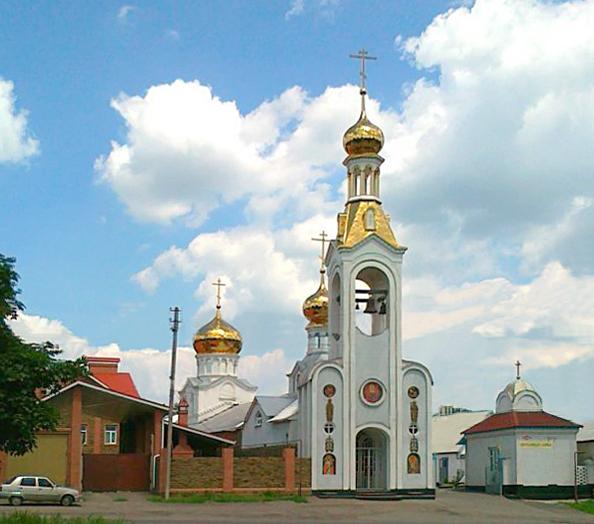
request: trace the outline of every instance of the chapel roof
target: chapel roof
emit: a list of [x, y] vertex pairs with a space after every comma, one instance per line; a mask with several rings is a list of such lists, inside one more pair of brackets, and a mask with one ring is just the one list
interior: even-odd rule
[[466, 435], [471, 434], [518, 428], [579, 428], [582, 426], [571, 421], [543, 411], [510, 411], [508, 412], [496, 413], [461, 432]]

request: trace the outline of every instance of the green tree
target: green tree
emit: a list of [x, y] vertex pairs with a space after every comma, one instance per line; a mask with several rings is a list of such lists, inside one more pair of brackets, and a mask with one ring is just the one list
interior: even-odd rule
[[58, 359], [61, 351], [50, 342], [38, 343], [27, 343], [13, 333], [8, 320], [17, 318], [19, 313], [24, 310], [24, 305], [17, 299], [20, 292], [18, 285], [19, 277], [14, 268], [15, 260], [0, 254], [0, 450], [15, 455], [21, 455], [33, 449], [36, 444], [36, 433], [41, 430], [55, 430], [59, 420], [59, 414], [48, 402], [44, 402], [38, 394], [42, 391], [49, 394], [57, 391], [65, 384], [89, 373], [83, 357], [73, 361]]

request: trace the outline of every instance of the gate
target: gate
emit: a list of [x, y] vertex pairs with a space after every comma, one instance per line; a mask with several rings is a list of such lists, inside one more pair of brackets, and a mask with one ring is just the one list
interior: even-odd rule
[[485, 489], [486, 493], [500, 495], [502, 492], [502, 484], [503, 480], [502, 461], [499, 448], [495, 447], [489, 447], [489, 463], [486, 469], [486, 478]]
[[150, 487], [150, 456], [143, 454], [83, 454], [83, 490], [88, 491], [148, 491]]
[[369, 429], [361, 431], [357, 436], [356, 459], [356, 486], [357, 490], [386, 490], [386, 485], [385, 456], [386, 457], [385, 440], [382, 434], [378, 430]]

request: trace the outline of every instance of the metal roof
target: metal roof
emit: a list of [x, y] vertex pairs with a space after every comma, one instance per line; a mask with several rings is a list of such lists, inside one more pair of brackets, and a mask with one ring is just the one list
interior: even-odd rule
[[434, 415], [432, 418], [432, 453], [453, 453], [459, 451], [459, 443], [462, 431], [480, 422], [490, 415], [491, 411], [486, 410], [482, 411], [459, 412], [448, 415]]
[[232, 406], [225, 410], [193, 426], [198, 430], [213, 433], [225, 431], [234, 431], [240, 428], [243, 424], [245, 416], [251, 405], [251, 402], [247, 402]]
[[296, 397], [295, 395], [284, 395], [282, 396], [256, 396], [255, 399], [261, 409], [267, 417], [273, 417], [279, 414], [280, 412], [294, 401]]
[[579, 442], [594, 441], [594, 421], [584, 423], [584, 425], [579, 431], [577, 435], [577, 441]]

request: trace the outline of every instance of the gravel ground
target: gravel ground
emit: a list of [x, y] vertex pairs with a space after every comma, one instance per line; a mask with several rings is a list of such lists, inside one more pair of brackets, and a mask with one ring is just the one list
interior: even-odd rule
[[[510, 500], [490, 495], [439, 490], [437, 500], [367, 501], [348, 499], [318, 499], [312, 496], [306, 504], [282, 501], [259, 503], [241, 503], [165, 504], [148, 502], [146, 493], [91, 493], [85, 494], [83, 503], [78, 507], [63, 508], [58, 506], [24, 505], [20, 510], [49, 514], [60, 513], [65, 516], [100, 515], [113, 518], [122, 518], [130, 522], [149, 523], [175, 522], [180, 523], [274, 523], [283, 522], [298, 523], [309, 522], [324, 523], [328, 522], [353, 523], [399, 523], [422, 524], [444, 523], [469, 524], [483, 523], [488, 524], [561, 523], [594, 523], [594, 517], [554, 503]], [[0, 506], [0, 513], [16, 510], [3, 502]]]

